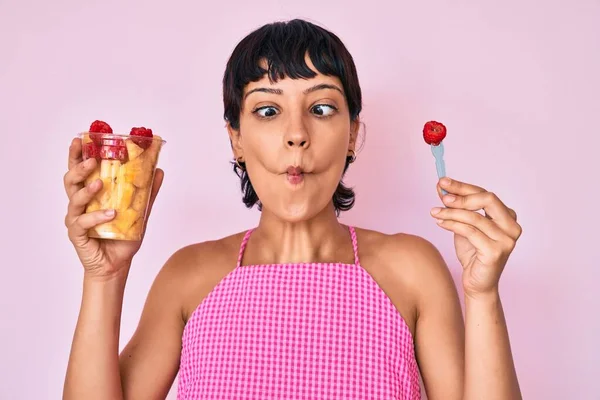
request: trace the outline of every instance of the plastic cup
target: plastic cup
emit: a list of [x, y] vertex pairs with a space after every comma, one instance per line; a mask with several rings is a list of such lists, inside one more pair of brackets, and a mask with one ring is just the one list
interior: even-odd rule
[[107, 239], [137, 241], [141, 240], [158, 160], [161, 149], [166, 142], [159, 136], [155, 135], [151, 138], [116, 134], [94, 133], [87, 132], [79, 134], [82, 144], [83, 160], [94, 157], [98, 161], [96, 169], [88, 177], [85, 181], [86, 186], [98, 179], [102, 179], [103, 187], [86, 207], [85, 213], [108, 209], [114, 209], [116, 214], [113, 220], [96, 226], [88, 231], [89, 237]]

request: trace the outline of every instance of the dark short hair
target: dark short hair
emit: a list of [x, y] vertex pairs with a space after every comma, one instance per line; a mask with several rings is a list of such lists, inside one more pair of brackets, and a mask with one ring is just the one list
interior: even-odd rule
[[[351, 122], [358, 117], [362, 108], [362, 96], [355, 65], [352, 57], [342, 42], [334, 33], [304, 20], [296, 19], [290, 21], [271, 23], [263, 26], [246, 36], [235, 48], [227, 63], [223, 81], [224, 118], [237, 131], [240, 127], [240, 116], [243, 100], [243, 90], [248, 83], [260, 80], [266, 73], [273, 83], [287, 76], [292, 79], [309, 78], [316, 76], [306, 63], [305, 58], [307, 52], [316, 69], [322, 74], [338, 77], [342, 84], [348, 105]], [[257, 204], [260, 211], [263, 207], [254, 189], [244, 166], [233, 162], [234, 172], [240, 177], [244, 204], [249, 208]], [[332, 198], [337, 215], [352, 208], [355, 202], [355, 194], [352, 188], [346, 187], [341, 179]], [[352, 158], [347, 157], [342, 176], [346, 173]], [[266, 61], [267, 70], [260, 64]]]

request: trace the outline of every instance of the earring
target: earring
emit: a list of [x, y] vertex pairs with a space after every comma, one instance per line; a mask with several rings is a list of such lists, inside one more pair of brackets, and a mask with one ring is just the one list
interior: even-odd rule
[[348, 163], [353, 163], [356, 159], [356, 155], [355, 151], [350, 149], [349, 152], [351, 152], [351, 155], [347, 155]]
[[242, 170], [244, 171], [246, 170], [245, 166], [245, 162], [242, 161], [243, 157], [237, 157], [235, 161], [236, 165]]

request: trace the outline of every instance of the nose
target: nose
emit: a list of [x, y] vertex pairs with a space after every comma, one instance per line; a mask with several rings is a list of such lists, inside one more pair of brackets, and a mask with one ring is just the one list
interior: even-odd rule
[[290, 124], [287, 128], [284, 137], [284, 142], [286, 147], [291, 148], [297, 147], [307, 149], [310, 145], [310, 136], [307, 130], [304, 125], [303, 121], [300, 120], [295, 123]]
[[291, 139], [287, 140], [287, 146], [290, 147], [294, 147], [307, 148], [308, 146], [308, 140], [303, 140], [299, 138], [293, 138], [295, 139]]

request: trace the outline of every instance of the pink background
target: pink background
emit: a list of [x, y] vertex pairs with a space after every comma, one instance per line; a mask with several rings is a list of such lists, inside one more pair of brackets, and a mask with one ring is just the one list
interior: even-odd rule
[[67, 202], [62, 185], [69, 140], [96, 118], [107, 120], [118, 131], [137, 125], [149, 126], [169, 140], [159, 161], [167, 176], [155, 208], [146, 242], [136, 259], [127, 288], [122, 327], [122, 344], [132, 335], [152, 279], [170, 254], [188, 243], [220, 237], [255, 225], [260, 213], [243, 208], [237, 181], [228, 164], [231, 155], [222, 117], [221, 80], [225, 62], [237, 41], [260, 24], [299, 16], [322, 24], [340, 35], [355, 58], [364, 95], [364, 120], [369, 134], [347, 179], [358, 190], [357, 207], [342, 217], [344, 222], [388, 232], [405, 231], [425, 236], [440, 248], [456, 278], [460, 273], [450, 234], [437, 228], [428, 211], [439, 202], [434, 189], [436, 174], [432, 155], [419, 134], [424, 121], [438, 118], [450, 127], [445, 149], [449, 175], [488, 188], [517, 210], [525, 232], [503, 276], [501, 287], [520, 381], [525, 399], [598, 399], [600, 395], [600, 316], [597, 283], [600, 277], [598, 256], [591, 253], [598, 245], [598, 162], [600, 94], [600, 2], [589, 0], [573, 2], [518, 0], [495, 2], [322, 1], [209, 2], [157, 2], [1, 0], [0, 11], [0, 123], [3, 128], [1, 217], [2, 275], [0, 279], [0, 399], [59, 399], [80, 299], [82, 272], [62, 225]]

